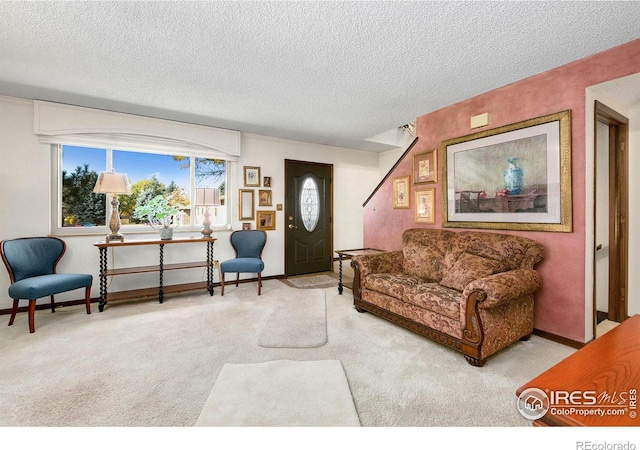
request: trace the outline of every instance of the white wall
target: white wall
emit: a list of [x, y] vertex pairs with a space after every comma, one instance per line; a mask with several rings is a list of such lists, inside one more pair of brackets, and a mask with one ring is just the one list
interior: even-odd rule
[[379, 155], [379, 175], [380, 179], [384, 178], [393, 167], [406, 150], [406, 147], [401, 147], [381, 152]]
[[[235, 166], [236, 194], [241, 182], [243, 166], [261, 166], [261, 176], [272, 176], [273, 208], [261, 207], [257, 209], [275, 209], [275, 204], [284, 203], [284, 160], [289, 159], [334, 164], [334, 249], [362, 247], [363, 243], [362, 205], [379, 181], [378, 153], [278, 139], [254, 135], [242, 135], [242, 155]], [[33, 132], [33, 101], [4, 97], [0, 97], [0, 178], [2, 185], [0, 192], [0, 240], [20, 237], [48, 235], [50, 230], [51, 150], [49, 145], [41, 144]], [[99, 293], [98, 273], [99, 269], [98, 249], [91, 244], [104, 238], [103, 234], [92, 236], [64, 236], [68, 251], [59, 266], [59, 271], [90, 273], [95, 277], [91, 296], [97, 297]], [[263, 254], [266, 264], [263, 276], [276, 276], [284, 274], [284, 219], [282, 210], [276, 213], [276, 230], [268, 232], [268, 243]], [[120, 249], [108, 253], [110, 268], [115, 258], [117, 267], [156, 264], [158, 259], [157, 246]], [[157, 285], [157, 273], [110, 277], [109, 291], [113, 292]], [[165, 263], [205, 259], [204, 245], [189, 244], [176, 246], [165, 246]], [[172, 284], [199, 281], [207, 278], [203, 270], [192, 270], [165, 272], [165, 284]], [[214, 250], [214, 257], [221, 261], [233, 256], [233, 251], [228, 241], [230, 232], [216, 232], [213, 236], [218, 238]], [[0, 269], [0, 309], [10, 308], [12, 302], [7, 293], [9, 278], [5, 270]], [[81, 298], [79, 291], [58, 296], [60, 300]], [[231, 212], [235, 229], [240, 227], [236, 208]]]

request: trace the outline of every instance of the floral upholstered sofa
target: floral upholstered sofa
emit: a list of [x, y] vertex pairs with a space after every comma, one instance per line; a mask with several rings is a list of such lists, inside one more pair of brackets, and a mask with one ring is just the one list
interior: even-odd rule
[[353, 257], [354, 280], [353, 291], [355, 308], [360, 312], [368, 311], [463, 353], [468, 362], [476, 367], [484, 365], [486, 358], [518, 340], [527, 340], [533, 331], [534, 313], [534, 294], [541, 285], [541, 277], [534, 267], [543, 259], [544, 251], [542, 245], [531, 239], [512, 235], [474, 231], [453, 232], [449, 230], [420, 228], [406, 230], [403, 234], [403, 250], [370, 254]]

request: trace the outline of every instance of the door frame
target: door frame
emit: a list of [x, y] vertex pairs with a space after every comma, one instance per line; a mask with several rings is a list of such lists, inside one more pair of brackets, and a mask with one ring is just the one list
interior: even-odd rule
[[287, 225], [288, 221], [286, 219], [287, 213], [289, 210], [289, 206], [287, 202], [289, 186], [288, 185], [288, 164], [293, 163], [326, 167], [330, 168], [329, 190], [326, 194], [330, 196], [329, 225], [330, 243], [329, 258], [332, 262], [330, 266], [330, 270], [333, 271], [333, 259], [334, 221], [334, 185], [333, 181], [334, 177], [334, 165], [329, 163], [314, 162], [290, 159], [285, 159], [284, 176], [284, 210], [285, 216], [284, 225], [284, 275], [286, 279], [289, 275], [288, 258], [288, 238], [289, 229]]
[[[628, 189], [629, 166], [628, 159], [628, 118], [622, 115], [599, 101], [595, 101], [594, 128], [594, 151], [597, 155], [597, 124], [601, 123], [609, 126], [609, 236], [608, 240], [609, 250], [609, 268], [608, 319], [617, 322], [621, 322], [627, 319], [628, 305], [627, 295], [628, 291]], [[593, 315], [594, 337], [596, 336], [595, 329], [597, 324], [596, 287], [594, 282], [593, 306]], [[596, 280], [595, 255], [597, 243], [594, 236], [593, 248], [594, 254], [594, 280]], [[597, 208], [597, 202], [594, 209], [594, 226], [596, 221]], [[596, 197], [597, 184], [594, 182], [594, 202]]]

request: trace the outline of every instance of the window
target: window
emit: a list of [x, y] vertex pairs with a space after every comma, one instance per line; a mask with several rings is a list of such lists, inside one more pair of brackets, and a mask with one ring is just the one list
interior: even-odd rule
[[310, 176], [304, 180], [300, 196], [300, 207], [303, 223], [306, 229], [311, 232], [316, 228], [319, 218], [319, 196], [317, 184]]
[[186, 230], [200, 230], [207, 208], [196, 204], [195, 188], [213, 188], [219, 191], [219, 206], [209, 206], [211, 226], [221, 228], [227, 224], [228, 213], [225, 204], [225, 189], [227, 182], [227, 160], [207, 158], [175, 153], [164, 153], [160, 151], [138, 151], [116, 148], [102, 148], [63, 144], [56, 145], [58, 162], [55, 166], [58, 190], [54, 204], [54, 232], [69, 234], [98, 233], [97, 227], [106, 227], [111, 206], [106, 194], [93, 194], [94, 186], [100, 172], [112, 170], [127, 174], [131, 185], [131, 195], [118, 195], [119, 208], [123, 231], [142, 230], [146, 222], [134, 217], [133, 212], [136, 206], [142, 204], [157, 195], [163, 195], [180, 210], [180, 228]]

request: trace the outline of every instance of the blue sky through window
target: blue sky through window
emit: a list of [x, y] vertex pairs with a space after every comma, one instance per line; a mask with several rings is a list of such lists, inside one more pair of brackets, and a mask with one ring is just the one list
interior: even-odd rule
[[69, 173], [73, 173], [78, 166], [82, 167], [86, 164], [88, 164], [90, 170], [93, 170], [99, 173], [106, 170], [106, 153], [104, 149], [63, 145], [62, 160], [63, 170]]
[[[188, 168], [181, 168], [183, 164], [188, 164], [188, 160], [174, 161], [173, 156], [113, 150], [113, 166], [116, 172], [127, 174], [131, 184], [143, 179], [150, 179], [155, 175], [158, 180], [166, 185], [173, 181], [179, 186], [189, 190], [190, 182], [190, 172]], [[74, 172], [76, 167], [88, 164], [90, 170], [94, 170], [98, 173], [106, 169], [106, 150], [86, 147], [64, 145], [62, 162], [64, 170], [68, 173]]]
[[[150, 179], [154, 176], [165, 185], [169, 185], [172, 181], [187, 191], [190, 191], [190, 179], [189, 160], [175, 161], [172, 156], [155, 154], [121, 151], [113, 150], [113, 166], [116, 172], [126, 172], [132, 184], [142, 179]], [[181, 168], [184, 164], [188, 168]]]

